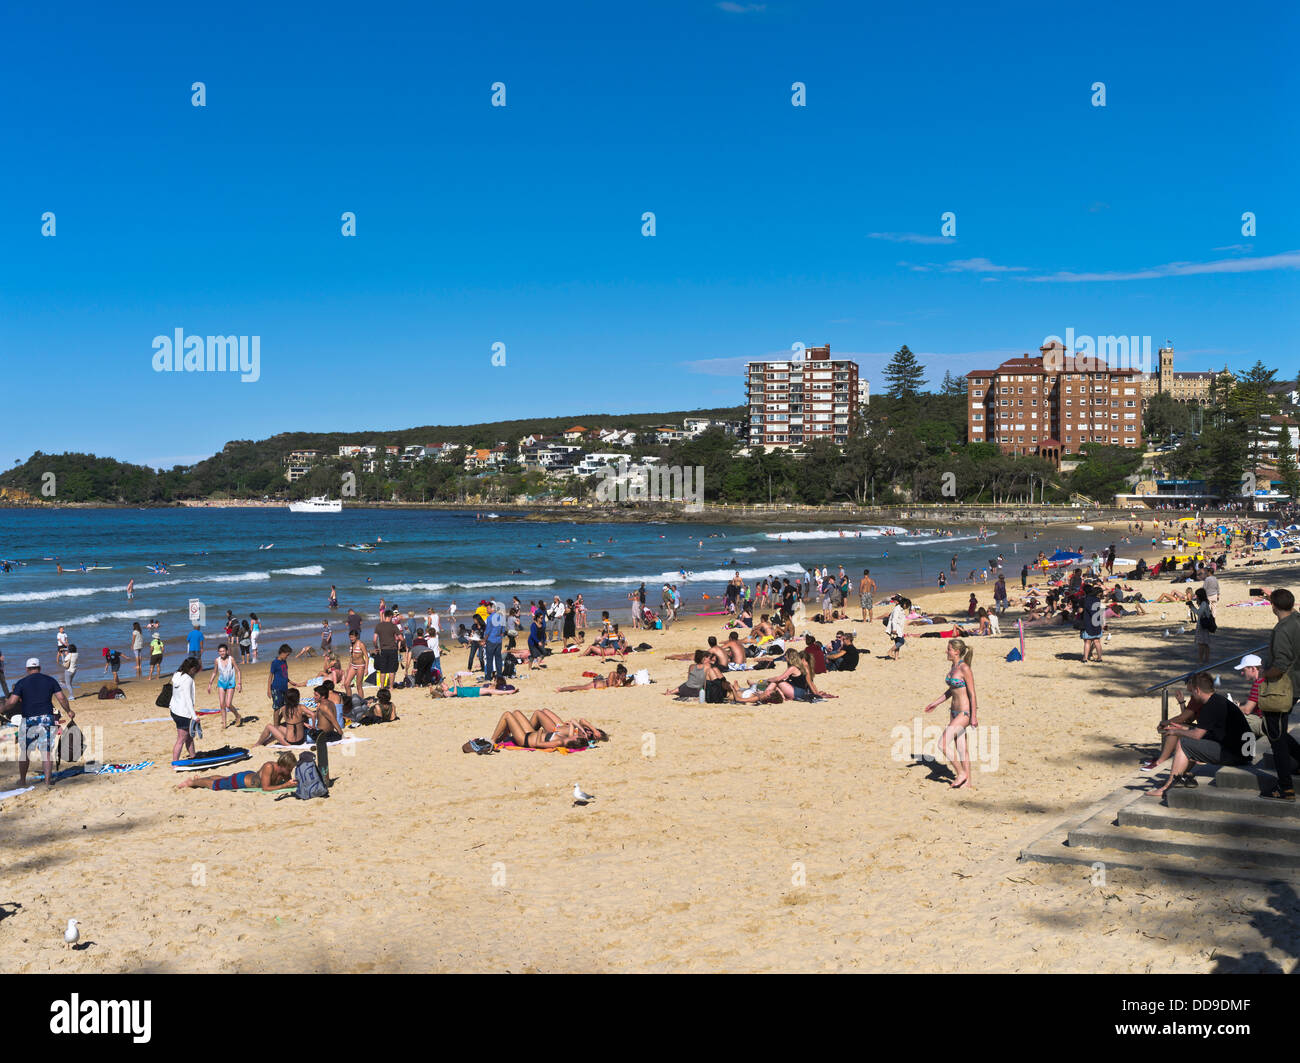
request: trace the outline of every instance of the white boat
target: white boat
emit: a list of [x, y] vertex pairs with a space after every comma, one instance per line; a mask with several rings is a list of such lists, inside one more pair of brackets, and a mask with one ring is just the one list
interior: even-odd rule
[[316, 496], [303, 501], [293, 502], [288, 506], [289, 511], [295, 513], [338, 513], [342, 511], [342, 500], [331, 500], [322, 496]]

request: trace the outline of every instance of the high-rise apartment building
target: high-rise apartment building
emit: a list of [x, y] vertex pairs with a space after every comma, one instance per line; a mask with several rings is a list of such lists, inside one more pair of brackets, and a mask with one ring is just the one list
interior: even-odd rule
[[749, 412], [749, 444], [769, 449], [801, 446], [821, 439], [843, 446], [857, 417], [857, 405], [864, 393], [859, 387], [858, 365], [852, 360], [831, 358], [829, 345], [807, 348], [802, 359], [749, 362], [746, 367], [746, 393]]
[[1044, 457], [1059, 462], [1063, 454], [1078, 453], [1086, 442], [1136, 448], [1142, 447], [1142, 376], [1134, 369], [1117, 369], [1085, 362], [1086, 370], [1065, 355], [1063, 344], [1053, 343], [1040, 347], [1040, 356], [1011, 358], [992, 370], [974, 370], [968, 373], [968, 441], [996, 443], [1003, 453]]

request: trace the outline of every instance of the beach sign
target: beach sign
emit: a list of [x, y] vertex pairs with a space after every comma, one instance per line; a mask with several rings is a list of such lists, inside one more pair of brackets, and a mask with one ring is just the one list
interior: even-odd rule
[[197, 626], [201, 629], [206, 626], [206, 608], [204, 603], [200, 600], [196, 598], [189, 599], [189, 618], [192, 625]]
[[1020, 658], [1023, 659], [1025, 655], [1024, 626], [1023, 620], [1018, 620]]

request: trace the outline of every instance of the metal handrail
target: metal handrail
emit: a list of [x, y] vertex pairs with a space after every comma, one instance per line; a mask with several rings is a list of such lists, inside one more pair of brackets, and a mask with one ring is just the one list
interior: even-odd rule
[[1180, 681], [1184, 681], [1189, 678], [1204, 671], [1210, 671], [1235, 661], [1248, 654], [1257, 654], [1262, 650], [1268, 649], [1270, 643], [1264, 643], [1259, 646], [1239, 652], [1221, 661], [1204, 665], [1150, 687], [1143, 694], [1150, 694]]
[[1210, 671], [1228, 664], [1247, 654], [1256, 654], [1269, 648], [1269, 643], [1265, 643], [1258, 646], [1240, 652], [1226, 659], [1202, 666], [1149, 687], [1144, 693], [1148, 695], [1157, 691], [1161, 691], [1162, 701], [1162, 721], [1167, 721], [1169, 717], [1169, 687], [1176, 683], [1184, 681], [1201, 672]]

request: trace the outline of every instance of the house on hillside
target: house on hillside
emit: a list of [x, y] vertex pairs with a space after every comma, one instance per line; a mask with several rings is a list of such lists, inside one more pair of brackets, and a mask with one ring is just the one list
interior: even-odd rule
[[562, 433], [565, 443], [579, 443], [588, 435], [589, 430], [582, 426], [575, 426]]

